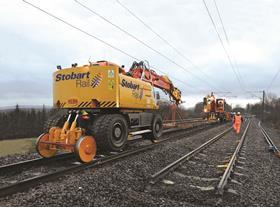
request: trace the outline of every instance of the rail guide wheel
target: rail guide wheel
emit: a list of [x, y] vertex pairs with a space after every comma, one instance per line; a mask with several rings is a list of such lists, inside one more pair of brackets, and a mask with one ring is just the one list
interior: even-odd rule
[[56, 154], [56, 150], [54, 149], [50, 149], [50, 145], [42, 142], [49, 141], [49, 133], [45, 133], [41, 135], [40, 135], [36, 141], [36, 149], [39, 154], [43, 157], [45, 158], [49, 158], [55, 156]]
[[79, 138], [75, 145], [75, 153], [77, 157], [78, 157], [80, 161], [87, 163], [87, 162], [91, 162], [94, 158], [96, 154], [96, 144], [95, 139], [91, 136], [83, 136]]

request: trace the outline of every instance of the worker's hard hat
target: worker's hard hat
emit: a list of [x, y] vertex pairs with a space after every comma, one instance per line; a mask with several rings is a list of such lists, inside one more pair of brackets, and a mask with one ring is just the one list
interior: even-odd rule
[[237, 111], [237, 115], [240, 115], [242, 113], [238, 112]]

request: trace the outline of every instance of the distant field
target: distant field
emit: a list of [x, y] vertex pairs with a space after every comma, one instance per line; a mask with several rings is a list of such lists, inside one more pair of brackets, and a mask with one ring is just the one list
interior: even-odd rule
[[22, 138], [24, 139], [20, 139], [6, 140], [0, 141], [0, 157], [3, 156], [14, 154], [23, 154], [23, 153], [35, 151], [35, 144], [36, 138]]

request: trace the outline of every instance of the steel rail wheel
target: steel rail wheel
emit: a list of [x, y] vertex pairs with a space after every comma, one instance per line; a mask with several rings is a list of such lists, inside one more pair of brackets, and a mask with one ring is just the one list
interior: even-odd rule
[[47, 158], [52, 157], [56, 155], [56, 150], [54, 149], [50, 149], [50, 145], [48, 144], [43, 143], [41, 142], [48, 141], [49, 141], [49, 133], [44, 133], [38, 137], [36, 141], [36, 149], [37, 151], [42, 157]]
[[83, 136], [79, 138], [75, 145], [75, 153], [79, 160], [86, 163], [87, 162], [91, 162], [95, 156], [96, 154], [96, 144], [95, 139], [91, 136]]

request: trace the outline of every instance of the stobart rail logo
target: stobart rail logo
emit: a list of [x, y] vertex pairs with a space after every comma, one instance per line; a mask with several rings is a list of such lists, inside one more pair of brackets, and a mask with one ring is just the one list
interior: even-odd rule
[[126, 87], [127, 88], [139, 90], [140, 87], [139, 84], [135, 84], [131, 81], [129, 82], [124, 79], [123, 78], [121, 85], [122, 87]]
[[57, 74], [56, 77], [56, 82], [60, 81], [69, 80], [75, 80], [82, 79], [86, 78], [89, 79], [90, 72], [82, 73], [76, 73], [72, 72], [71, 74]]
[[76, 87], [79, 88], [90, 87], [94, 88], [96, 87], [101, 83], [102, 79], [102, 74], [99, 73], [96, 75], [91, 79], [90, 78], [90, 72], [80, 73], [75, 73], [73, 72], [69, 74], [57, 74], [55, 78], [56, 83], [57, 82], [61, 81], [74, 80], [76, 81]]
[[131, 81], [129, 82], [124, 79], [122, 79], [121, 86], [124, 87], [131, 89], [132, 89], [132, 96], [133, 96], [137, 99], [142, 99], [143, 95], [143, 89], [142, 87], [141, 89], [139, 84], [136, 84]]
[[98, 86], [102, 80], [102, 74], [101, 73], [97, 73], [99, 74], [95, 75], [91, 81], [91, 87], [94, 88]]

